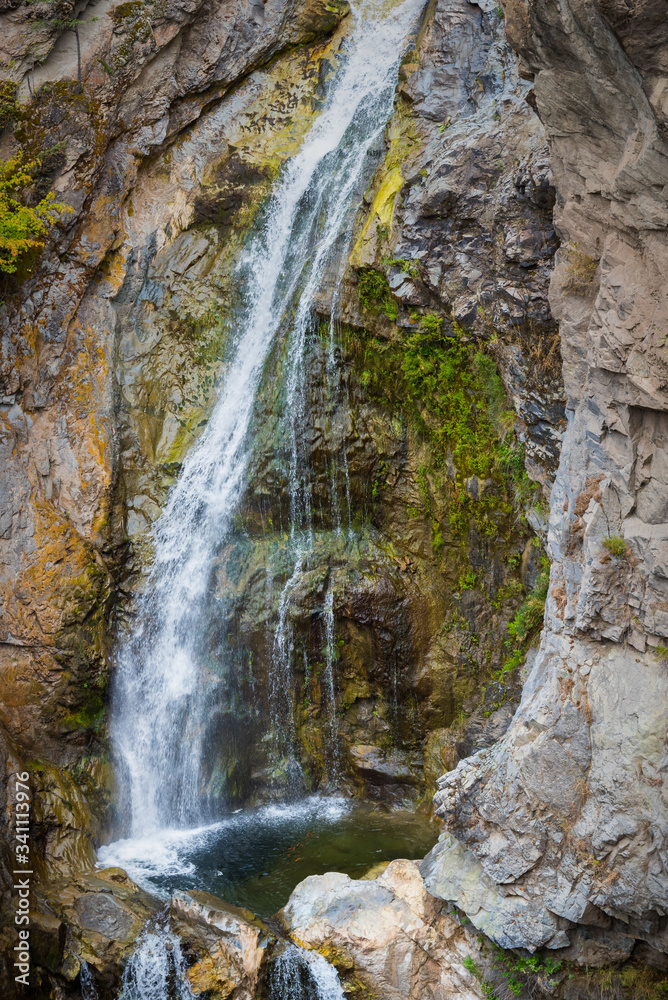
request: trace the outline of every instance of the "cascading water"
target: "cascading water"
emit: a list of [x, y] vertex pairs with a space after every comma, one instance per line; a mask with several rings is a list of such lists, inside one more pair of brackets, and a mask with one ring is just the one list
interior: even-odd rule
[[163, 913], [151, 924], [145, 928], [137, 941], [137, 945], [124, 970], [121, 989], [118, 1000], [194, 1000], [186, 974], [186, 963], [178, 936], [170, 930], [168, 913]]
[[301, 151], [288, 163], [260, 227], [239, 265], [237, 277], [243, 300], [232, 358], [218, 403], [197, 445], [192, 449], [153, 533], [154, 557], [143, 594], [138, 599], [135, 631], [120, 647], [111, 733], [129, 791], [132, 837], [144, 837], [161, 828], [195, 824], [200, 816], [200, 765], [207, 700], [203, 677], [202, 631], [216, 554], [223, 543], [244, 480], [249, 454], [248, 432], [256, 393], [269, 350], [291, 311], [285, 405], [293, 424], [290, 467], [291, 534], [294, 568], [281, 597], [275, 644], [278, 676], [273, 699], [277, 727], [290, 722], [292, 640], [286, 618], [291, 587], [303, 568], [311, 545], [309, 477], [300, 470], [296, 431], [303, 413], [304, 343], [325, 268], [333, 269], [345, 246], [370, 149], [379, 139], [392, 108], [399, 61], [422, 0], [407, 0], [394, 6], [374, 0], [353, 3], [353, 27], [326, 105], [306, 136]]
[[290, 944], [280, 955], [273, 965], [269, 980], [269, 1000], [345, 1000], [345, 994], [335, 968], [316, 952], [309, 951]]

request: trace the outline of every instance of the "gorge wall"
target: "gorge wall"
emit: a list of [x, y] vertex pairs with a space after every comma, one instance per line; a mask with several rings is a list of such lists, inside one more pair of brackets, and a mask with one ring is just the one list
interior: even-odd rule
[[[666, 714], [663, 421], [665, 389], [668, 41], [661, 3], [437, 1], [429, 4], [400, 72], [394, 115], [374, 156], [332, 322], [334, 280], [325, 284], [308, 347], [307, 414], [298, 440], [312, 488], [313, 558], [291, 597], [288, 625], [295, 654], [294, 724], [306, 788], [339, 787], [393, 804], [429, 805], [432, 790], [447, 832], [419, 869], [394, 870], [383, 885], [328, 884], [318, 906], [299, 888], [283, 919], [300, 941], [349, 958], [369, 984], [392, 984], [402, 949], [382, 967], [341, 916], [351, 901], [394, 908], [394, 927], [413, 919], [414, 969], [426, 955], [456, 970], [430, 987], [435, 997], [481, 992], [460, 962], [477, 948], [461, 916], [503, 948], [551, 948], [585, 966], [639, 959], [666, 965]], [[295, 152], [321, 102], [346, 34], [346, 6], [330, 3], [120, 4], [101, 2], [81, 11], [82, 92], [78, 94], [75, 36], [38, 21], [30, 4], [4, 4], [1, 51], [6, 77], [20, 87], [2, 136], [2, 155], [42, 154], [38, 184], [69, 205], [51, 246], [5, 286], [2, 310], [2, 612], [0, 700], [4, 773], [32, 769], [43, 889], [40, 971], [44, 991], [76, 980], [73, 952], [105, 970], [128, 953], [151, 904], [119, 875], [87, 876], [99, 840], [117, 823], [107, 732], [113, 637], [132, 623], [132, 598], [150, 554], [150, 531], [188, 449], [207, 421], [223, 374], [234, 305], [234, 262], [285, 159]], [[290, 517], [280, 407], [285, 343], [273, 350], [256, 407], [252, 464], [231, 543], [218, 558], [215, 592], [225, 599], [210, 646], [225, 650], [225, 668], [214, 667], [220, 710], [210, 719], [204, 784], [210, 803], [264, 800], [285, 788], [286, 776], [266, 752], [273, 640], [287, 568], [284, 540]], [[336, 684], [336, 760], [331, 759], [324, 667], [329, 658]], [[3, 913], [10, 914], [9, 806], [3, 812]], [[547, 581], [541, 545], [552, 561], [540, 650], [532, 646]], [[415, 974], [395, 996], [423, 996], [426, 981]], [[126, 914], [109, 937], [108, 897]], [[432, 899], [457, 906], [448, 917]]]

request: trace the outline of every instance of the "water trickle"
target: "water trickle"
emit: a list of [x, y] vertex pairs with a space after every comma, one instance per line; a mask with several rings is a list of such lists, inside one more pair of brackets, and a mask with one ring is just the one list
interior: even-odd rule
[[137, 600], [134, 632], [120, 645], [111, 731], [129, 798], [132, 836], [140, 837], [165, 827], [193, 825], [200, 819], [200, 766], [206, 722], [211, 713], [216, 680], [206, 662], [206, 626], [213, 605], [212, 582], [216, 557], [222, 546], [245, 478], [250, 449], [249, 430], [257, 390], [268, 354], [279, 332], [288, 332], [284, 410], [290, 419], [289, 447], [292, 572], [281, 596], [274, 647], [276, 720], [281, 754], [294, 762], [291, 746], [294, 644], [287, 610], [290, 597], [307, 565], [312, 543], [310, 474], [300, 463], [299, 436], [306, 410], [305, 350], [315, 299], [327, 268], [339, 274], [361, 188], [366, 176], [367, 150], [379, 140], [391, 111], [399, 62], [422, 0], [407, 0], [392, 7], [386, 0], [362, 0], [352, 4], [354, 23], [324, 107], [305, 138], [300, 152], [288, 163], [267, 208], [261, 225], [240, 261], [236, 278], [242, 301], [230, 362], [220, 397], [200, 440], [188, 455], [165, 510], [153, 527], [154, 558], [143, 593]]
[[269, 1000], [344, 1000], [345, 995], [336, 969], [316, 952], [303, 949], [295, 945], [289, 945], [276, 960], [272, 968], [269, 985]]
[[81, 960], [79, 973], [81, 994], [82, 1000], [99, 1000], [99, 996], [93, 975], [88, 964], [85, 960]]
[[330, 580], [325, 599], [324, 611], [325, 633], [325, 654], [324, 685], [326, 689], [326, 703], [325, 707], [329, 741], [329, 750], [330, 778], [336, 780], [339, 770], [338, 735], [336, 702], [334, 676], [334, 665], [336, 657], [336, 642], [334, 612], [334, 583], [330, 573]]
[[168, 913], [164, 912], [151, 924], [145, 928], [138, 939], [135, 950], [130, 957], [123, 973], [121, 989], [117, 1000], [190, 1000], [194, 1000], [186, 974], [186, 964], [179, 937], [170, 930]]

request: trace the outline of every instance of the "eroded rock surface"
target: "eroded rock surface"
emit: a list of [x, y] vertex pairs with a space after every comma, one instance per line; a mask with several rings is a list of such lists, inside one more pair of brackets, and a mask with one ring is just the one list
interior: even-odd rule
[[375, 880], [357, 881], [339, 873], [309, 877], [297, 887], [281, 913], [283, 924], [297, 943], [316, 949], [336, 965], [343, 977], [358, 977], [371, 996], [381, 996], [387, 1000], [443, 1000], [455, 996], [470, 1000], [483, 996], [476, 978], [462, 963], [466, 957], [477, 952], [457, 922], [443, 912], [440, 903], [426, 891], [415, 862], [397, 859]]
[[[601, 937], [602, 944], [591, 964], [626, 957], [632, 949], [659, 962], [668, 949], [665, 902], [668, 897], [667, 757], [665, 635], [667, 525], [664, 499], [666, 392], [665, 330], [668, 317], [665, 278], [668, 256], [666, 200], [668, 166], [663, 95], [665, 91], [665, 20], [651, 4], [624, 6], [572, 2], [550, 9], [513, 0], [506, 5], [508, 33], [533, 81], [537, 107], [550, 139], [551, 162], [558, 194], [554, 217], [562, 243], [549, 297], [560, 326], [569, 422], [552, 497], [549, 542], [552, 571], [544, 637], [518, 713], [502, 743], [465, 761], [441, 780], [436, 808], [505, 898], [519, 895], [545, 921], [558, 916], [585, 928], [566, 932], [574, 945]], [[460, 898], [453, 880], [437, 890], [446, 898]], [[653, 22], [656, 42], [641, 42]]]

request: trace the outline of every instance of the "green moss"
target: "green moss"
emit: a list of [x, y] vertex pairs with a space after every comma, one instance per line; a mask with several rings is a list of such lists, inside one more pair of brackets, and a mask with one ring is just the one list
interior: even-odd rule
[[[523, 664], [528, 648], [542, 629], [549, 583], [550, 565], [547, 557], [543, 554], [541, 572], [534, 587], [520, 606], [508, 626], [507, 655], [500, 670], [492, 676], [494, 680], [503, 680]], [[497, 602], [501, 604], [501, 597], [497, 594]]]
[[550, 567], [548, 559], [544, 557], [542, 570], [534, 588], [518, 610], [514, 618], [508, 626], [508, 632], [516, 645], [524, 644], [538, 633], [542, 627], [549, 582]]
[[[444, 317], [433, 314], [412, 317], [418, 328], [382, 341], [365, 330], [345, 331], [360, 367], [359, 379], [370, 399], [409, 419], [417, 433], [426, 439], [432, 458], [429, 465], [421, 468], [417, 483], [424, 501], [422, 515], [431, 518], [433, 488], [447, 492], [448, 521], [455, 534], [466, 535], [473, 519], [479, 534], [505, 537], [538, 488], [525, 475], [523, 446], [514, 438], [515, 411], [511, 410], [494, 359], [470, 343], [464, 343]], [[362, 304], [377, 315], [384, 306], [390, 289], [385, 276], [376, 270], [361, 272], [359, 293]], [[442, 532], [436, 547], [443, 546]], [[415, 516], [411, 505], [408, 516]]]
[[62, 722], [65, 727], [72, 730], [90, 730], [97, 731], [103, 721], [105, 710], [105, 705], [100, 691], [93, 691], [90, 698], [82, 708], [75, 712], [64, 716]]
[[143, 5], [143, 0], [129, 0], [131, 1], [119, 5], [112, 10], [111, 16], [115, 23], [118, 23], [135, 15], [141, 12]]

